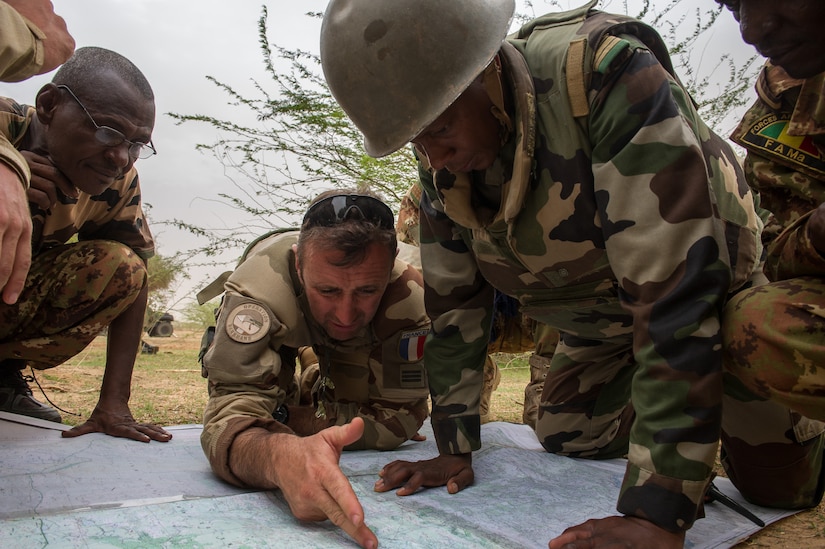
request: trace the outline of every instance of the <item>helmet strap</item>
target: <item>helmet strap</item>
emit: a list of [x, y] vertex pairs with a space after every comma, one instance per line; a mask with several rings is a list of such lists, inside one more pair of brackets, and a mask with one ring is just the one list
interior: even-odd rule
[[484, 87], [493, 105], [491, 108], [491, 113], [499, 122], [501, 126], [500, 135], [502, 145], [507, 142], [513, 127], [510, 116], [506, 112], [504, 95], [504, 91], [502, 83], [502, 70], [500, 56], [497, 54], [484, 70], [482, 77]]

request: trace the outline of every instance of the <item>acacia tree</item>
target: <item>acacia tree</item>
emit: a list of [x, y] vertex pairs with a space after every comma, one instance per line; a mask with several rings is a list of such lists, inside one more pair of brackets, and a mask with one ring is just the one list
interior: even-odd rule
[[[297, 49], [287, 49], [271, 43], [267, 35], [267, 8], [263, 5], [258, 27], [261, 58], [271, 83], [254, 83], [255, 97], [245, 97], [229, 84], [207, 75], [208, 80], [226, 93], [231, 104], [254, 116], [255, 125], [247, 125], [203, 114], [170, 114], [179, 123], [198, 123], [210, 125], [221, 136], [213, 142], [198, 144], [197, 148], [210, 154], [221, 163], [232, 185], [231, 191], [218, 195], [221, 201], [243, 213], [248, 221], [228, 230], [176, 220], [164, 222], [204, 238], [207, 243], [188, 252], [190, 256], [214, 257], [227, 250], [241, 251], [249, 241], [272, 228], [294, 224], [313, 196], [322, 190], [335, 187], [368, 188], [381, 194], [394, 208], [417, 178], [417, 170], [409, 150], [405, 149], [381, 159], [370, 158], [364, 150], [362, 136], [333, 99], [322, 77], [318, 55]], [[715, 65], [701, 77], [692, 67], [690, 57], [700, 40], [716, 21], [722, 9], [709, 1], [693, 9], [683, 0], [670, 0], [657, 8], [650, 0], [623, 0], [624, 11], [649, 23], [659, 30], [670, 49], [677, 71], [694, 98], [701, 114], [711, 127], [717, 127], [730, 112], [745, 103], [755, 75], [754, 58], [738, 63], [728, 54], [720, 55]], [[532, 2], [522, 1], [523, 12], [516, 16], [516, 21], [525, 21], [535, 15]], [[549, 4], [561, 10], [568, 8], [553, 0]], [[319, 18], [322, 14], [315, 12], [306, 15]], [[639, 10], [631, 14], [633, 5]]]
[[[413, 159], [407, 150], [379, 159], [368, 156], [363, 148], [363, 138], [332, 97], [322, 77], [319, 56], [298, 49], [290, 50], [270, 43], [267, 37], [267, 9], [264, 5], [258, 24], [259, 43], [266, 74], [272, 79], [269, 87], [255, 82], [256, 97], [244, 97], [230, 85], [210, 76], [206, 78], [227, 94], [231, 104], [249, 110], [257, 122], [257, 126], [248, 126], [207, 115], [170, 114], [180, 123], [196, 122], [208, 124], [221, 135], [213, 143], [196, 145], [198, 149], [209, 153], [222, 164], [232, 184], [232, 191], [218, 195], [225, 203], [243, 212], [251, 221], [227, 232], [178, 220], [166, 222], [207, 239], [207, 243], [191, 253], [213, 256], [227, 249], [242, 248], [253, 238], [274, 227], [272, 223], [299, 218], [311, 199], [322, 190], [343, 187], [369, 189], [380, 194], [391, 204], [397, 204], [417, 175]], [[287, 62], [288, 70], [276, 67], [273, 58]], [[321, 17], [321, 13], [308, 13], [312, 17]]]
[[[722, 135], [727, 133], [723, 126], [732, 113], [751, 102], [750, 93], [758, 70], [756, 63], [758, 56], [754, 54], [745, 60], [737, 59], [729, 52], [719, 53], [713, 66], [701, 74], [696, 70], [693, 59], [697, 47], [720, 16], [724, 15], [724, 9], [713, 2], [701, 2], [699, 6], [689, 7], [684, 0], [670, 0], [665, 3], [659, 2], [659, 7], [654, 6], [651, 0], [644, 0], [636, 17], [643, 20], [659, 31], [669, 48], [669, 52], [680, 78], [690, 92], [704, 121]], [[628, 1], [624, 0], [625, 13], [629, 8]]]

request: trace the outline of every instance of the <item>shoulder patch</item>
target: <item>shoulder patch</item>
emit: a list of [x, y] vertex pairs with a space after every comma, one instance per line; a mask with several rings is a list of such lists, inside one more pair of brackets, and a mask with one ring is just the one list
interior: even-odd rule
[[793, 136], [786, 133], [791, 114], [786, 112], [778, 113], [770, 112], [756, 119], [739, 135], [734, 137], [735, 141], [747, 149], [769, 158], [778, 163], [798, 170], [818, 179], [825, 180], [825, 158], [810, 136]]
[[612, 35], [608, 35], [603, 38], [596, 51], [593, 64], [596, 71], [603, 73], [606, 71], [614, 59], [630, 45], [628, 41]]
[[269, 316], [265, 309], [260, 305], [253, 303], [243, 303], [231, 310], [226, 319], [225, 325], [226, 333], [231, 339], [240, 343], [250, 343], [258, 341], [268, 335], [271, 324]]
[[402, 359], [409, 362], [419, 361], [423, 357], [424, 343], [429, 330], [427, 329], [422, 329], [406, 332], [402, 332], [399, 344], [399, 354]]

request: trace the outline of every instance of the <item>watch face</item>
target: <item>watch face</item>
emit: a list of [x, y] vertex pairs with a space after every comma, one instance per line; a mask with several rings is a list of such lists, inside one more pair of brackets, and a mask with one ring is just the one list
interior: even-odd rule
[[288, 409], [286, 405], [282, 404], [274, 411], [272, 415], [275, 420], [283, 424], [287, 423], [289, 415]]

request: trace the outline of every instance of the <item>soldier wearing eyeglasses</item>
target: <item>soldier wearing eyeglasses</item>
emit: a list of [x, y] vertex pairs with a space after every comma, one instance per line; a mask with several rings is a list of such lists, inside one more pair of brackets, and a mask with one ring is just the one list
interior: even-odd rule
[[154, 243], [141, 206], [141, 191], [134, 161], [156, 154], [151, 141], [155, 115], [154, 95], [143, 73], [128, 60], [113, 51], [92, 47], [79, 49], [38, 93], [33, 107], [9, 99], [0, 99], [0, 158], [24, 183], [31, 217], [19, 223], [6, 217], [0, 221], [3, 231], [0, 267], [3, 300], [0, 304], [0, 410], [61, 422], [59, 412], [35, 400], [22, 373], [23, 368], [47, 369], [58, 365], [82, 351], [103, 329], [108, 327], [106, 365], [98, 403], [87, 421], [62, 434], [69, 437], [96, 432], [142, 441], [168, 441], [172, 436], [156, 425], [136, 423], [128, 406], [132, 372], [140, 340], [148, 296], [146, 261], [154, 254]]
[[[203, 290], [198, 297], [202, 303], [224, 290], [212, 343], [203, 357], [204, 374], [209, 378], [209, 395], [201, 443], [215, 473], [232, 484], [267, 489], [280, 488], [297, 519], [322, 520], [330, 518], [358, 541], [370, 533], [363, 521], [363, 510], [337, 463], [343, 449], [391, 449], [410, 439], [414, 439], [427, 416], [427, 383], [423, 362], [423, 345], [430, 326], [424, 308], [422, 279], [418, 270], [396, 258], [397, 250], [394, 215], [385, 204], [372, 195], [337, 191], [320, 194], [306, 212], [300, 230], [277, 231], [251, 243], [238, 266], [215, 291]], [[318, 376], [305, 405], [294, 404], [296, 358], [309, 345], [318, 359]]]

